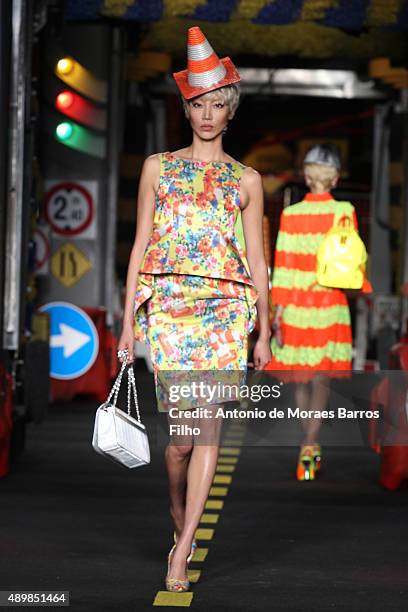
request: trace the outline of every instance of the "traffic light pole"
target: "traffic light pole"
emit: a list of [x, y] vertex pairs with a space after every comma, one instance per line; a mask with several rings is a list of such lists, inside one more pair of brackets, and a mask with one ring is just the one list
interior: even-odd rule
[[[9, 76], [10, 64], [11, 16], [11, 8], [9, 4], [0, 2], [0, 134], [6, 134], [9, 126]], [[0, 255], [2, 263], [0, 266], [0, 322], [1, 328], [3, 331], [4, 309], [4, 265], [6, 249], [5, 245], [7, 230], [5, 212], [5, 206], [3, 206], [0, 216]], [[0, 201], [5, 203], [7, 194], [7, 173], [8, 139], [2, 138], [0, 141]]]
[[122, 33], [118, 26], [112, 29], [112, 38], [109, 95], [108, 118], [108, 137], [107, 158], [108, 174], [106, 220], [106, 240], [105, 249], [106, 257], [104, 271], [104, 291], [103, 302], [106, 308], [106, 323], [108, 327], [113, 327], [115, 284], [115, 263], [117, 220], [119, 157], [120, 143], [123, 121], [123, 110], [121, 106], [122, 75], [123, 55]]
[[30, 70], [27, 64], [29, 58], [28, 39], [28, 30], [31, 26], [30, 11], [31, 2], [26, 2], [22, 0], [12, 0], [12, 34], [10, 60], [10, 78], [9, 137], [5, 245], [4, 293], [3, 348], [10, 350], [17, 350], [19, 346], [21, 328], [20, 323], [23, 305], [23, 275], [24, 266], [21, 261], [22, 257], [24, 237], [25, 199], [25, 187], [27, 183], [25, 154], [26, 150], [26, 127], [28, 88], [28, 77]]

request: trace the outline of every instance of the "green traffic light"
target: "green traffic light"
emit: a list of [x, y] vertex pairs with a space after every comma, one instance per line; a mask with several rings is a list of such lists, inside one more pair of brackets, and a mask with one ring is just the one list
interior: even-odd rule
[[59, 139], [63, 141], [67, 140], [72, 136], [73, 132], [73, 127], [71, 123], [67, 122], [63, 122], [58, 125], [56, 129], [56, 134], [58, 138]]
[[74, 122], [63, 122], [58, 124], [55, 130], [55, 138], [63, 145], [81, 152], [88, 155], [99, 158], [104, 158], [106, 154], [106, 138], [95, 133], [91, 130], [80, 125]]

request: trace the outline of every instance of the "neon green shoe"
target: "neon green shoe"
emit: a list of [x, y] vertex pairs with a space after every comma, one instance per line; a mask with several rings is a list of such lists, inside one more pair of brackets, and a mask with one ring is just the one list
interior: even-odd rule
[[314, 453], [315, 445], [302, 445], [299, 454], [297, 467], [296, 474], [297, 480], [302, 481], [307, 481], [314, 480], [316, 472], [316, 467], [314, 457]]

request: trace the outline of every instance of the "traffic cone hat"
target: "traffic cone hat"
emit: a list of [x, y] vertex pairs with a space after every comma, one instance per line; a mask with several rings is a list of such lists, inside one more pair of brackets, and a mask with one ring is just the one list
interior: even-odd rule
[[229, 57], [225, 57], [220, 60], [199, 27], [195, 26], [188, 29], [188, 45], [187, 50], [188, 60], [187, 69], [172, 74], [182, 95], [187, 100], [219, 88], [237, 82], [241, 80], [239, 73]]

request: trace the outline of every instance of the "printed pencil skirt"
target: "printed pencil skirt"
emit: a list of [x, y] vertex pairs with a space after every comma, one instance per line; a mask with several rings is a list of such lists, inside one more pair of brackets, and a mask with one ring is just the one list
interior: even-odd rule
[[[241, 283], [225, 280], [191, 275], [169, 274], [155, 274], [150, 283], [151, 295], [146, 304], [147, 333], [146, 338], [150, 348], [155, 377], [156, 391], [159, 409], [166, 412], [169, 407], [167, 399], [170, 383], [205, 380], [215, 383], [220, 381], [241, 384], [243, 371], [247, 370], [248, 336], [254, 325], [254, 313], [248, 300], [246, 287]], [[203, 404], [203, 402], [189, 400], [177, 402], [177, 409], [191, 409]]]
[[147, 303], [147, 314], [148, 328], [147, 337], [151, 352], [152, 361], [155, 368], [166, 370], [196, 369], [201, 370], [218, 369], [242, 370], [247, 368], [247, 340], [250, 329], [249, 311], [245, 288], [241, 283], [219, 279], [191, 275], [163, 274], [154, 276], [151, 288], [153, 293]]

